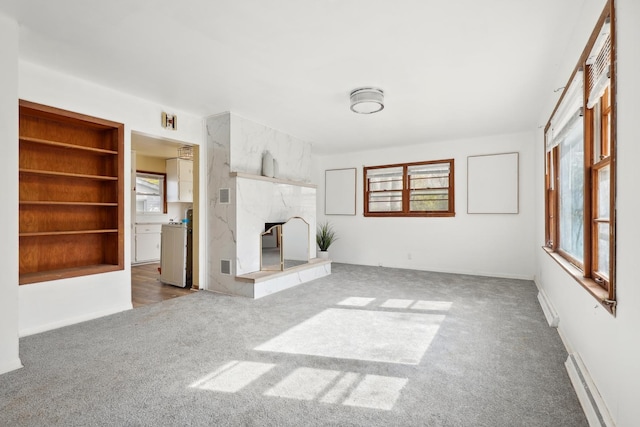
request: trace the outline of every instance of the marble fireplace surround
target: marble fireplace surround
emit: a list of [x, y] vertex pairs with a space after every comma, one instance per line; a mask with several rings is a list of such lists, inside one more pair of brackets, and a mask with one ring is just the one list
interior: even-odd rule
[[302, 183], [235, 172], [230, 175], [235, 178], [237, 206], [236, 219], [238, 226], [236, 238], [237, 275], [260, 271], [260, 251], [261, 243], [260, 236], [264, 229], [265, 223], [272, 223], [286, 221], [294, 217], [299, 217], [305, 220], [309, 226], [309, 258], [316, 258], [315, 230], [316, 226], [316, 186], [312, 184]]
[[[330, 274], [330, 262], [316, 259], [315, 231], [316, 227], [316, 185], [237, 172], [233, 172], [230, 177], [235, 178], [236, 206], [236, 222], [243, 225], [237, 229], [236, 242], [236, 279], [254, 285], [253, 297], [258, 298], [325, 275]], [[308, 247], [309, 263], [280, 271], [261, 271], [260, 265], [261, 249], [261, 236], [266, 223], [280, 222], [295, 217], [302, 218], [309, 226]]]
[[[207, 226], [207, 290], [226, 294], [257, 298], [330, 274], [331, 262], [320, 262], [316, 257], [315, 235], [316, 225], [316, 186], [311, 183], [311, 144], [282, 132], [254, 122], [231, 112], [227, 112], [209, 116], [206, 120], [207, 146], [207, 191], [208, 203]], [[294, 268], [281, 272], [260, 272], [261, 238], [265, 223], [285, 221], [296, 216], [303, 218], [309, 225], [309, 255], [311, 262], [302, 269]], [[262, 156], [267, 150], [278, 160], [279, 172], [276, 178], [261, 176]]]

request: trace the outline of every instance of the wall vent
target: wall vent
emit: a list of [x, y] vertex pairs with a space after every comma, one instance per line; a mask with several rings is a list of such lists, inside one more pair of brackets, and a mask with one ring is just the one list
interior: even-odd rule
[[220, 270], [221, 274], [230, 275], [231, 275], [231, 260], [221, 260], [220, 263]]
[[230, 202], [230, 189], [228, 188], [223, 188], [219, 189], [219, 203], [222, 204], [229, 204]]

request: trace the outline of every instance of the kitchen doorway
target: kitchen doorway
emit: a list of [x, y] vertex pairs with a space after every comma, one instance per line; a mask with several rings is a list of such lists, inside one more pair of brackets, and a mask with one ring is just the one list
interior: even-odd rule
[[[200, 215], [198, 199], [199, 189], [199, 146], [165, 138], [155, 137], [132, 130], [131, 137], [131, 289], [133, 307], [137, 307], [189, 294], [199, 289], [199, 241], [198, 236]], [[176, 265], [172, 258], [180, 256], [165, 249], [162, 255], [162, 230], [168, 224], [175, 225], [186, 221], [189, 212], [190, 244], [191, 249], [189, 285], [184, 288], [165, 283], [161, 279], [162, 263]]]

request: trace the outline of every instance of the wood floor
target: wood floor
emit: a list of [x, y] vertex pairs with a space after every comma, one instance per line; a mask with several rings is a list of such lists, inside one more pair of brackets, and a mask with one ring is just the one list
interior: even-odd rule
[[161, 283], [159, 280], [160, 275], [158, 269], [160, 266], [159, 262], [151, 264], [137, 265], [132, 266], [132, 303], [134, 308], [189, 294], [194, 291], [190, 289], [181, 288]]

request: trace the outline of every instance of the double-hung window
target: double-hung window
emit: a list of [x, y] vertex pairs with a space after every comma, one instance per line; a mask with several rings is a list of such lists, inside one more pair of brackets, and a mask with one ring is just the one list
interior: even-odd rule
[[365, 203], [364, 216], [454, 216], [454, 163], [453, 159], [378, 166], [364, 167], [364, 197]]
[[615, 95], [613, 9], [611, 2], [606, 7], [545, 129], [546, 161], [545, 234], [546, 248], [578, 281], [611, 312], [615, 313], [616, 298], [615, 287], [615, 215]]
[[139, 214], [159, 214], [166, 213], [166, 174], [148, 172], [136, 172], [136, 212]]

